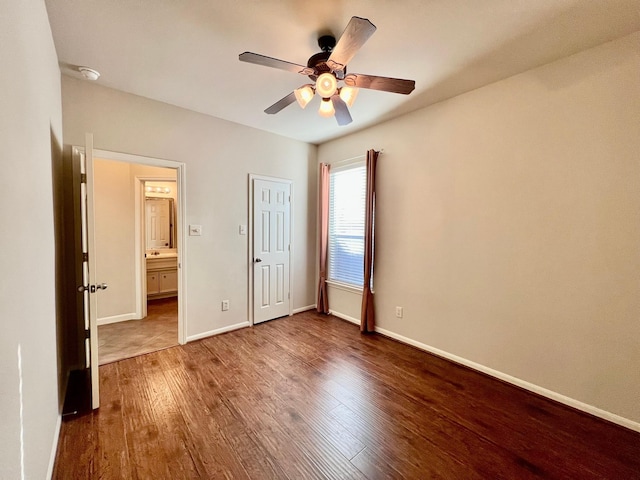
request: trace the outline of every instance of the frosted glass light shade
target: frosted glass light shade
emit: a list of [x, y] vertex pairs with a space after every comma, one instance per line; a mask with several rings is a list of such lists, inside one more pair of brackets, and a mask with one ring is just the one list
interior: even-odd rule
[[327, 98], [323, 98], [320, 105], [319, 114], [324, 117], [330, 117], [334, 115], [335, 114], [335, 110], [332, 103], [331, 99]]
[[305, 85], [293, 91], [300, 107], [304, 109], [307, 105], [313, 98], [314, 92], [311, 85]]
[[359, 89], [356, 87], [345, 86], [340, 89], [339, 95], [341, 99], [349, 106], [353, 106], [353, 104], [358, 93]]
[[323, 98], [329, 98], [336, 92], [337, 86], [337, 79], [333, 74], [329, 73], [324, 73], [317, 77], [316, 84], [316, 93]]

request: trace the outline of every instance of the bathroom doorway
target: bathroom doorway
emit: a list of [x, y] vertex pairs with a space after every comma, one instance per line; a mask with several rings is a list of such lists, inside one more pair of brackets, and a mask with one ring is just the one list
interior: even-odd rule
[[183, 230], [181, 223], [183, 217], [180, 184], [181, 164], [123, 154], [104, 155], [96, 151], [94, 162], [95, 231], [97, 270], [108, 279], [109, 288], [99, 300], [97, 308], [98, 326], [98, 353], [100, 365], [170, 347], [184, 342], [184, 325], [180, 313], [181, 242]]

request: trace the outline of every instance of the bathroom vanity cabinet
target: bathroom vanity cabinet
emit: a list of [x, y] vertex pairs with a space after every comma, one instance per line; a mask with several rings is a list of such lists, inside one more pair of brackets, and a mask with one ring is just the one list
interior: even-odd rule
[[146, 261], [147, 269], [147, 298], [163, 298], [177, 295], [178, 291], [177, 257], [161, 257], [159, 258], [147, 257]]

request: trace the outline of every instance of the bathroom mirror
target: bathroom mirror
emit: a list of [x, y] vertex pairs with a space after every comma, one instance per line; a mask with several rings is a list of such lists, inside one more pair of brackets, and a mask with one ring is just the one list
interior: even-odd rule
[[174, 200], [170, 198], [145, 197], [145, 226], [146, 250], [150, 250], [176, 248], [175, 241], [175, 219]]

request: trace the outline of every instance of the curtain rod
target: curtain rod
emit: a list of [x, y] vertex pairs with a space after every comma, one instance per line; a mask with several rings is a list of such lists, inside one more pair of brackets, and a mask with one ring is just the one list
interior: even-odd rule
[[[357, 156], [330, 163], [330, 165], [335, 166], [337, 166], [341, 164], [354, 161], [362, 158], [366, 158], [367, 154], [363, 154]], [[381, 149], [378, 152], [380, 156], [383, 153], [384, 149]]]

